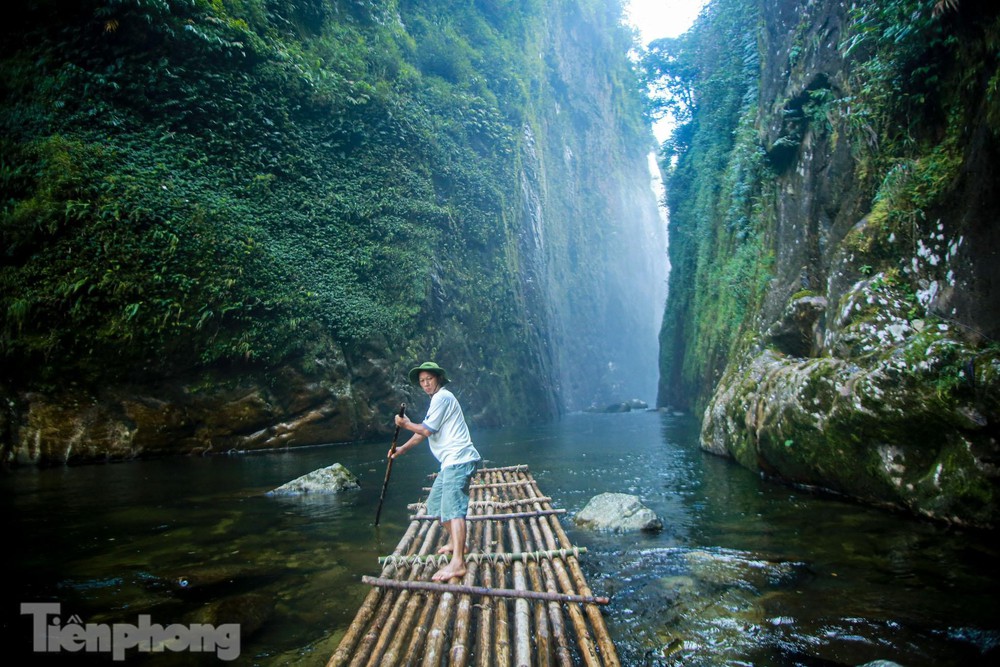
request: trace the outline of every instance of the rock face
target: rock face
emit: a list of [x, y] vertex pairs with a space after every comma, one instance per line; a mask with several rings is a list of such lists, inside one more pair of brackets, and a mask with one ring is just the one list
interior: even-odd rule
[[335, 463], [330, 466], [313, 471], [288, 482], [266, 493], [270, 496], [289, 496], [338, 493], [345, 490], [361, 488], [356, 477], [340, 463]]
[[[9, 399], [3, 457], [4, 463], [45, 465], [130, 459], [153, 455], [211, 453], [270, 449], [358, 440], [389, 429], [389, 416], [398, 408], [400, 394], [393, 385], [385, 363], [364, 359], [348, 363], [343, 357], [316, 362], [308, 372], [299, 364], [290, 364], [262, 373], [209, 372], [186, 381], [177, 379], [155, 386], [120, 385], [95, 392], [73, 386], [54, 393], [24, 392]], [[351, 375], [352, 366], [362, 370]]]
[[[761, 5], [760, 60], [739, 124], [746, 131], [734, 146], [729, 168], [753, 168], [746, 151], [763, 159], [756, 177], [721, 195], [720, 201], [736, 200], [739, 187], [753, 188], [756, 211], [727, 228], [727, 219], [714, 219], [707, 226], [720, 231], [720, 244], [702, 252], [707, 264], [674, 276], [669, 294], [712, 294], [687, 312], [669, 312], [664, 321], [664, 374], [671, 383], [660, 404], [704, 406], [701, 447], [784, 481], [836, 491], [854, 498], [960, 524], [990, 527], [1000, 525], [1000, 354], [996, 302], [998, 234], [993, 212], [1000, 204], [993, 165], [1000, 159], [1000, 141], [985, 109], [995, 107], [982, 87], [965, 90], [944, 72], [979, 67], [976, 48], [994, 48], [979, 28], [998, 25], [998, 10], [965, 2], [959, 12], [912, 15], [906, 27], [915, 31], [903, 42], [873, 37], [842, 2], [801, 3], [783, 0]], [[721, 306], [727, 287], [716, 290], [720, 272], [712, 270], [753, 239], [766, 239], [759, 249], [769, 266], [756, 265], [762, 279], [738, 320]], [[917, 82], [878, 78], [907, 67], [916, 52], [940, 63], [942, 76], [919, 115], [898, 102]], [[858, 104], [885, 118], [857, 132]], [[697, 333], [671, 334], [666, 322], [702, 321]], [[734, 322], [731, 336], [704, 341], [717, 324]], [[943, 49], [931, 36], [943, 29], [955, 46]], [[670, 217], [687, 221], [683, 201]], [[884, 96], [870, 94], [894, 85], [903, 87]], [[681, 372], [692, 367], [704, 370], [699, 377]], [[869, 96], [852, 97], [862, 86]], [[909, 139], [897, 141], [900, 126]]]
[[932, 326], [906, 318], [907, 300], [876, 278], [860, 282], [847, 296], [822, 349], [836, 352], [813, 358], [796, 358], [767, 347], [729, 367], [702, 421], [702, 447], [714, 453], [735, 457], [742, 464], [797, 483], [829, 489], [880, 504], [906, 508], [928, 517], [989, 526], [998, 519], [993, 499], [1000, 468], [1000, 448], [990, 426], [1000, 418], [1000, 359], [983, 355], [963, 341], [961, 333], [943, 323]]
[[638, 497], [632, 495], [619, 493], [603, 493], [591, 499], [583, 509], [575, 516], [574, 521], [579, 526], [595, 530], [615, 532], [650, 531], [660, 531], [663, 527], [662, 522], [653, 511], [643, 505]]

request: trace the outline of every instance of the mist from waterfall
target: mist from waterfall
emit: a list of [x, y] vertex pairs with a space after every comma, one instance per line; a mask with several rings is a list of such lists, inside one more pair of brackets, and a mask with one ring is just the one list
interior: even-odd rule
[[[666, 294], [668, 268], [666, 223], [655, 188], [659, 183], [659, 172], [651, 173], [651, 164], [643, 153], [636, 153], [615, 173], [602, 173], [565, 144], [560, 155], [569, 174], [594, 179], [586, 186], [577, 181], [546, 189], [533, 178], [521, 184], [533, 242], [544, 258], [549, 339], [559, 399], [565, 411], [575, 411], [638, 399], [654, 405], [658, 380], [658, 337]], [[552, 205], [565, 197], [566, 206]]]

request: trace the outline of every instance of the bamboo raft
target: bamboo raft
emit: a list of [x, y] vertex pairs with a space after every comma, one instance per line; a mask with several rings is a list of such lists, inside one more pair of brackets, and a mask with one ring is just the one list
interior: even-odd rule
[[408, 528], [392, 554], [378, 559], [382, 569], [379, 577], [362, 577], [372, 587], [329, 662], [327, 667], [402, 665], [496, 666], [561, 665], [616, 666], [620, 664], [599, 608], [610, 600], [592, 594], [577, 560], [586, 550], [572, 545], [557, 518], [560, 513], [541, 492], [526, 466], [480, 469], [472, 480], [467, 528], [467, 573], [460, 582], [439, 583], [430, 581], [432, 575], [450, 559], [435, 552], [448, 540], [437, 519], [427, 516], [423, 503], [408, 506], [415, 511]]

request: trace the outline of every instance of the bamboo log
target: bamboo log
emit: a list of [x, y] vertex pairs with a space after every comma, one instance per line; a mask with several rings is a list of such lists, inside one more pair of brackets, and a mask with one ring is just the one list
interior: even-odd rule
[[[466, 517], [466, 521], [474, 522], [475, 521], [501, 520], [563, 514], [567, 511], [564, 509], [549, 509], [545, 510], [537, 510], [529, 512], [522, 512], [493, 514], [471, 515]], [[436, 521], [439, 517], [425, 514], [408, 517], [411, 521], [415, 520], [426, 521]]]
[[374, 614], [382, 598], [382, 590], [372, 589], [368, 594], [351, 625], [328, 662], [326, 667], [342, 667], [349, 664], [352, 652], [363, 630], [367, 627], [369, 621]]
[[[496, 667], [510, 667], [510, 636], [509, 611], [506, 599], [502, 598], [488, 598], [494, 603], [495, 627], [496, 641], [494, 654]], [[503, 561], [498, 561], [494, 566], [495, 577], [494, 582], [497, 588], [502, 588], [506, 586], [507, 567]], [[505, 551], [505, 539], [500, 522], [492, 522], [494, 526], [494, 534], [496, 541], [496, 550]], [[489, 476], [490, 481], [495, 482], [502, 478], [500, 473], [494, 473]]]
[[[410, 591], [402, 591], [396, 600], [390, 613], [385, 622], [377, 627], [378, 637], [372, 650], [367, 663], [367, 667], [377, 667], [394, 663], [393, 659], [385, 659], [384, 654], [391, 644], [392, 640], [400, 634], [397, 625], [404, 619], [412, 619], [413, 614], [409, 611], [411, 606], [409, 602], [411, 595]], [[419, 554], [413, 557], [419, 558], [426, 555], [433, 545], [435, 540], [435, 531], [428, 531], [420, 545]], [[410, 568], [408, 580], [417, 579], [421, 573], [418, 568]]]
[[[562, 606], [555, 602], [548, 602], [548, 612], [549, 620], [552, 625], [556, 644], [555, 656], [559, 664], [564, 667], [570, 667], [573, 661], [568, 639], [565, 620]], [[555, 577], [551, 563], [543, 562], [541, 566], [545, 590], [552, 592], [558, 592]]]
[[[458, 584], [450, 584], [421, 581], [404, 581], [366, 576], [361, 577], [363, 582], [372, 586], [389, 589], [404, 590], [419, 590], [444, 594], [464, 594], [517, 599], [521, 598], [525, 599], [548, 600], [570, 603], [592, 604], [605, 605], [610, 603], [609, 598], [600, 596], [586, 596], [569, 593], [552, 593], [545, 591], [524, 590], [505, 588], [488, 588], [481, 586]], [[567, 577], [567, 582], [565, 588], [572, 589], [572, 585]]]
[[[476, 478], [488, 475], [489, 473], [502, 472], [521, 472], [529, 470], [529, 466], [525, 464], [519, 464], [513, 466], [480, 468], [478, 469], [474, 478], [474, 484]], [[431, 478], [436, 477], [438, 473], [436, 472], [427, 476]]]
[[[390, 634], [391, 640], [382, 657], [383, 665], [397, 665], [401, 659], [401, 652], [405, 643], [414, 631], [414, 625], [422, 605], [426, 607], [428, 595], [415, 591], [408, 599], [405, 610], [396, 630]], [[419, 579], [432, 575], [434, 568], [433, 563], [428, 562], [421, 568], [415, 568], [415, 577]]]
[[[613, 667], [618, 667], [620, 663], [615, 646], [608, 632], [602, 615], [596, 606], [585, 606], [584, 610], [590, 620], [606, 666]], [[592, 592], [583, 573], [577, 558], [573, 556], [567, 556], [565, 559], [577, 583], [577, 590], [584, 595], [591, 595]], [[569, 538], [558, 521], [549, 521], [548, 523], [553, 526], [561, 545], [571, 545]]]
[[[579, 649], [585, 664], [589, 667], [600, 667], [601, 662], [587, 626], [587, 619], [578, 606], [570, 605], [568, 609], [570, 619], [576, 635]], [[564, 594], [576, 595], [572, 580], [566, 570], [561, 559], [552, 560], [552, 565]], [[525, 490], [528, 496], [539, 495], [534, 489], [529, 488]], [[521, 482], [534, 481], [529, 475], [526, 480], [523, 473], [519, 473]], [[558, 525], [558, 521], [548, 517], [553, 523]]]
[[349, 667], [360, 667], [367, 664], [367, 660], [377, 642], [381, 628], [385, 627], [386, 621], [392, 610], [398, 593], [384, 595], [374, 616], [368, 630], [355, 647]]
[[398, 635], [397, 625], [408, 607], [409, 597], [417, 595], [405, 590], [400, 592], [385, 623], [373, 630], [377, 633], [377, 639], [366, 663], [366, 667], [376, 667], [393, 664], [383, 656], [393, 637]]
[[[561, 605], [554, 602], [548, 602], [548, 612], [549, 620], [552, 625], [556, 645], [555, 654], [557, 662], [563, 667], [570, 667], [572, 663], [572, 658], [567, 638], [563, 613]], [[558, 591], [556, 579], [551, 562], [544, 561], [540, 563], [544, 589], [554, 593]], [[535, 546], [543, 545], [545, 541], [539, 526], [540, 519], [529, 519], [527, 523], [531, 532]], [[562, 553], [562, 549], [556, 553]]]
[[[599, 609], [593, 606], [585, 606], [585, 613], [593, 628], [605, 665], [612, 667], [618, 667], [620, 664], [615, 647], [608, 633]], [[565, 559], [576, 582], [579, 593], [585, 595], [592, 594], [581, 569], [577, 558], [569, 556]], [[540, 520], [541, 526], [549, 528], [551, 536], [555, 537], [563, 548], [571, 547], [572, 544], [559, 522], [552, 517], [548, 517], [547, 520]], [[541, 493], [529, 488], [528, 496], [541, 497]], [[540, 502], [538, 507], [543, 507], [548, 502]], [[555, 543], [551, 543], [550, 548], [554, 547]]]
[[[491, 663], [490, 658], [492, 651], [492, 602], [488, 599], [482, 599], [477, 607], [478, 628], [476, 646], [476, 667], [488, 667]], [[481, 548], [486, 551], [485, 556], [492, 556], [490, 550], [494, 548], [493, 541], [493, 522], [484, 522], [484, 536]], [[483, 584], [487, 587], [492, 587], [492, 570], [491, 563], [496, 561], [485, 558], [485, 565], [482, 569], [482, 576]]]
[[431, 619], [435, 616], [440, 596], [432, 595], [426, 595], [424, 604], [412, 635], [410, 641], [402, 667], [413, 667], [420, 661], [420, 657], [423, 653], [423, 648], [427, 641]]
[[[348, 629], [328, 663], [328, 667], [341, 667], [348, 664], [355, 646], [362, 632], [366, 628], [379, 605], [383, 593], [373, 588], [366, 597], [354, 620]], [[393, 556], [400, 556], [406, 551], [421, 532], [426, 533], [419, 522], [413, 521], [394, 551]], [[392, 577], [396, 571], [396, 563], [389, 563], [383, 568], [381, 576], [386, 577]]]
[[[547, 614], [546, 604], [554, 604], [536, 600], [533, 607], [536, 648], [536, 656], [534, 664], [540, 667], [550, 667], [552, 660], [552, 639]], [[526, 564], [529, 579], [531, 583], [532, 590], [543, 590], [543, 584], [539, 566], [537, 562], [529, 559]], [[523, 520], [517, 520], [516, 524], [522, 540], [522, 546], [537, 547], [537, 545], [528, 531]]]
[[[452, 642], [448, 655], [448, 663], [450, 667], [466, 667], [470, 656], [467, 644], [471, 626], [471, 596], [463, 595], [459, 599], [456, 611]], [[473, 544], [480, 548], [483, 530], [482, 522], [474, 524], [469, 541], [471, 545], [464, 550], [467, 556]], [[474, 584], [478, 574], [479, 565], [478, 561], [472, 561], [467, 566], [467, 573], [463, 579], [463, 583]], [[470, 493], [477, 498], [481, 498], [483, 491], [474, 489]]]
[[[447, 626], [452, 613], [454, 598], [454, 592], [444, 592], [440, 597], [438, 607], [430, 627], [423, 655], [422, 667], [438, 667], [442, 658], [442, 649], [447, 638]], [[389, 580], [393, 584], [403, 583]]]
[[[369, 630], [355, 649], [351, 667], [360, 667], [363, 663], [373, 667], [380, 664], [380, 653], [385, 650], [387, 638], [391, 636], [395, 623], [404, 607], [399, 601], [398, 597], [394, 600], [388, 595], [382, 602], [370, 625]], [[419, 553], [426, 554], [435, 542], [437, 528], [423, 533], [423, 538], [419, 543], [415, 542], [413, 546], [419, 548]]]
[[[396, 664], [403, 639], [403, 630], [397, 630], [395, 626], [399, 624], [412, 625], [414, 612], [414, 607], [422, 602], [423, 595], [419, 594], [407, 596], [405, 600], [398, 600], [394, 609], [386, 623], [376, 628], [380, 636], [369, 660], [369, 665]], [[415, 551], [417, 557], [426, 556], [435, 545], [440, 528], [439, 524], [432, 524], [435, 529], [421, 533], [411, 545], [409, 551]], [[408, 575], [410, 579], [418, 579], [423, 575], [420, 567], [411, 567]], [[403, 569], [407, 567], [404, 561], [400, 561]], [[379, 653], [386, 654], [379, 660]], [[433, 566], [425, 566], [426, 570]]]
[[518, 465], [502, 467], [484, 468], [479, 469], [478, 474], [488, 473], [511, 472], [521, 472], [529, 470], [529, 466], [525, 464], [518, 464]]
[[[515, 663], [517, 667], [529, 667], [531, 660], [530, 613], [528, 601], [523, 598], [517, 598], [515, 605]], [[513, 566], [514, 590], [527, 592], [528, 588], [526, 580], [523, 561], [516, 561]], [[512, 521], [508, 526], [512, 553], [520, 553], [520, 541]]]
[[[422, 603], [414, 629], [410, 637], [401, 639], [399, 648], [393, 643], [392, 651], [402, 653], [402, 660], [400, 664], [404, 667], [412, 667], [417, 664], [423, 651], [423, 646], [427, 639], [428, 626], [437, 610], [438, 596], [430, 595], [421, 595], [416, 605], [418, 609]], [[424, 556], [437, 547], [438, 542], [437, 531], [427, 536], [421, 546], [419, 555]], [[429, 578], [434, 572], [434, 566], [428, 563], [420, 569], [416, 580], [423, 580]], [[407, 638], [409, 642], [405, 650], [400, 647]], [[439, 523], [434, 525], [440, 528]]]

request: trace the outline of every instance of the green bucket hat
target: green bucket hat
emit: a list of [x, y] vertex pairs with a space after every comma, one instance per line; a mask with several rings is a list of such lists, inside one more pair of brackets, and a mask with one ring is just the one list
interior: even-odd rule
[[415, 384], [419, 384], [419, 375], [421, 371], [428, 371], [433, 373], [438, 376], [441, 387], [449, 382], [445, 370], [434, 362], [425, 362], [420, 365], [410, 370], [408, 376], [411, 383]]

